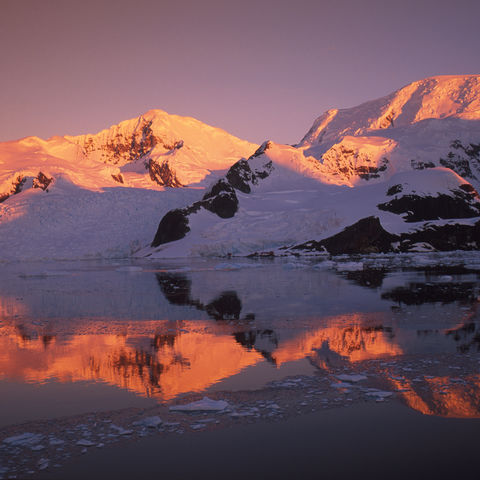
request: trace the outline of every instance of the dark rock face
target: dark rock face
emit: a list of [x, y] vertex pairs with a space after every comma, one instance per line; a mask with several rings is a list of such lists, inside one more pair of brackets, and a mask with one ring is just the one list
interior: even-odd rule
[[188, 217], [188, 209], [176, 209], [168, 212], [161, 220], [151, 246], [156, 247], [162, 244], [181, 239], [190, 231]]
[[[398, 197], [393, 199], [388, 202], [376, 205], [380, 210], [387, 211], [397, 214], [403, 214], [405, 222], [413, 222], [442, 219], [467, 218], [475, 217], [480, 215], [480, 200], [477, 193], [470, 184], [464, 184], [458, 189], [452, 191], [452, 195], [442, 194], [435, 197], [429, 196], [422, 196], [410, 194]], [[398, 187], [402, 185], [397, 185], [392, 187], [387, 191], [387, 195], [392, 195], [398, 193]]]
[[157, 183], [162, 186], [172, 187], [176, 188], [182, 186], [181, 182], [177, 179], [176, 175], [169, 165], [168, 160], [160, 164], [153, 160], [149, 159], [147, 164], [147, 168], [149, 172], [151, 180]]
[[114, 180], [119, 183], [123, 184], [124, 182], [123, 176], [120, 174], [117, 175], [113, 174], [111, 175]]
[[411, 165], [412, 169], [419, 170], [424, 170], [428, 168], [434, 168], [437, 166], [432, 162], [427, 162], [411, 160]]
[[226, 178], [231, 186], [240, 191], [247, 194], [251, 192], [251, 188], [249, 183], [253, 183], [252, 182], [254, 175], [249, 165], [247, 160], [242, 159], [231, 167], [227, 173]]
[[480, 221], [473, 225], [451, 224], [440, 226], [430, 225], [420, 230], [406, 234], [402, 234], [400, 238], [400, 251], [409, 251], [415, 243], [425, 243], [429, 244], [435, 249], [439, 251], [466, 250], [475, 250], [480, 249]]
[[48, 191], [48, 186], [52, 183], [53, 179], [48, 177], [40, 171], [37, 176], [33, 179], [33, 183], [32, 184], [33, 188], [39, 188], [43, 190], [44, 191]]
[[13, 195], [17, 194], [21, 192], [26, 182], [27, 178], [21, 175], [19, 175], [12, 183], [12, 184], [11, 188], [7, 191], [2, 193], [0, 193], [0, 203], [6, 200], [12, 195]]
[[346, 228], [340, 233], [318, 242], [313, 241], [294, 247], [294, 249], [307, 250], [328, 251], [331, 255], [348, 254], [354, 254], [383, 253], [392, 251], [392, 242], [398, 241], [399, 237], [389, 233], [382, 227], [378, 218], [373, 216], [365, 218]]
[[463, 145], [459, 140], [456, 140], [451, 143], [452, 150], [447, 154], [446, 158], [441, 158], [439, 162], [443, 166], [449, 168], [462, 177], [474, 179], [478, 179], [478, 174], [480, 170], [480, 143], [478, 144], [471, 143], [467, 145]]
[[[190, 231], [189, 224], [189, 215], [203, 208], [215, 214], [221, 218], [230, 218], [234, 216], [238, 209], [239, 202], [236, 193], [236, 189], [247, 194], [251, 192], [251, 185], [257, 185], [260, 180], [268, 177], [273, 169], [273, 163], [269, 161], [257, 168], [252, 168], [248, 160], [241, 159], [229, 169], [225, 177], [218, 180], [202, 198], [201, 200], [184, 209], [171, 210], [162, 218], [151, 246], [156, 247], [162, 244], [181, 239]], [[251, 160], [262, 155], [270, 146], [270, 142], [266, 142], [248, 159]], [[170, 186], [181, 186], [177, 180], [178, 185], [167, 185]], [[179, 226], [175, 226], [175, 222], [179, 222]]]
[[222, 218], [232, 218], [237, 211], [238, 207], [238, 199], [232, 186], [224, 179], [220, 179], [204, 196], [201, 202], [200, 201], [201, 206]]

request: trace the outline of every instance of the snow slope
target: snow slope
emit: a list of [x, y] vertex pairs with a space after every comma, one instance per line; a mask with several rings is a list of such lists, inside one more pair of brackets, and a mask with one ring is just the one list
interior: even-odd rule
[[[349, 109], [330, 110], [318, 118], [298, 146], [278, 145], [268, 141], [252, 155], [257, 146], [191, 118], [179, 117], [156, 109], [92, 135], [43, 139], [32, 137], [0, 144], [0, 261], [105, 257], [136, 255], [150, 258], [207, 255], [245, 255], [308, 244], [311, 248], [323, 248], [320, 243], [367, 217], [378, 217], [380, 224], [365, 223], [384, 239], [397, 235], [396, 245], [402, 251], [418, 248], [435, 249], [480, 248], [480, 103], [480, 76], [474, 75], [431, 77], [411, 84], [387, 96]], [[444, 235], [442, 242], [432, 242], [432, 237]]]
[[[317, 119], [308, 133], [297, 146], [277, 145], [269, 142], [248, 160], [249, 167], [241, 174], [248, 179], [257, 171], [264, 174], [250, 180], [248, 192], [229, 178], [240, 164], [230, 170], [225, 181], [230, 182], [238, 203], [236, 213], [228, 218], [221, 218], [208, 206], [184, 211], [188, 232], [180, 240], [158, 244], [139, 253], [153, 257], [209, 255], [243, 255], [294, 246], [313, 240], [317, 241], [336, 234], [363, 218], [376, 215], [384, 229], [393, 234], [409, 234], [436, 226], [454, 225], [473, 226], [479, 220], [480, 202], [477, 191], [480, 186], [480, 75], [434, 77], [413, 83], [388, 96], [350, 109], [329, 111]], [[460, 248], [477, 248], [468, 237]]]
[[30, 137], [15, 141], [0, 143], [0, 261], [105, 257], [125, 256], [150, 242], [160, 217], [170, 209], [191, 202], [200, 190], [241, 157], [250, 155], [257, 146], [192, 118], [181, 117], [158, 110], [151, 110], [141, 117], [125, 121], [93, 135], [55, 137], [45, 140], [35, 137]]

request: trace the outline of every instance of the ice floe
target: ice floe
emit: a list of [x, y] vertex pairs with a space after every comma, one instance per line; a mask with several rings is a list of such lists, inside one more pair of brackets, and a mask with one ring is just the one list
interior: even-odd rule
[[176, 405], [170, 406], [170, 411], [182, 411], [186, 412], [201, 411], [222, 411], [229, 407], [229, 403], [223, 400], [213, 400], [207, 397], [205, 397], [201, 400], [182, 405]]

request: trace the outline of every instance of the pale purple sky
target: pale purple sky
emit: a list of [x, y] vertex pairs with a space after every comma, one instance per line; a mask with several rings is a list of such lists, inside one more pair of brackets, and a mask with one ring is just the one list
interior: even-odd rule
[[35, 134], [44, 138], [54, 135], [92, 133], [153, 108], [159, 108], [175, 114], [191, 116], [254, 142], [270, 139], [282, 143], [296, 143], [305, 134], [315, 118], [329, 108], [345, 108], [385, 95], [415, 80], [434, 75], [480, 73], [480, 1], [476, 0], [316, 0], [240, 0], [236, 1], [200, 0], [0, 0], [0, 142]]

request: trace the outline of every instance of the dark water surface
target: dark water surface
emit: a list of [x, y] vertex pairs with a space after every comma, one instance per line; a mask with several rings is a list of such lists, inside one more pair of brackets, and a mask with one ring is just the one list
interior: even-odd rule
[[[272, 380], [375, 360], [382, 362], [412, 356], [453, 354], [466, 355], [479, 350], [480, 335], [478, 314], [479, 276], [469, 269], [392, 270], [382, 266], [363, 270], [358, 263], [347, 263], [344, 269], [328, 269], [317, 260], [261, 261], [196, 260], [187, 264], [173, 261], [158, 263], [95, 262], [3, 265], [0, 284], [0, 425], [87, 412], [167, 402], [187, 393], [260, 388]], [[470, 372], [468, 391], [463, 391], [459, 382], [456, 401], [467, 403], [459, 410], [470, 413], [456, 416], [479, 416], [478, 395], [480, 384], [479, 372]], [[432, 383], [444, 380], [431, 378]]]
[[344, 409], [330, 410], [291, 419], [278, 423], [261, 423], [222, 430], [166, 438], [156, 437], [107, 448], [69, 462], [65, 467], [41, 474], [35, 478], [56, 479], [114, 478], [119, 480], [136, 478], [149, 479], [260, 479], [264, 480], [325, 478], [330, 479], [413, 479], [476, 478], [480, 420], [448, 419], [423, 415], [396, 404], [383, 405], [367, 404]]

